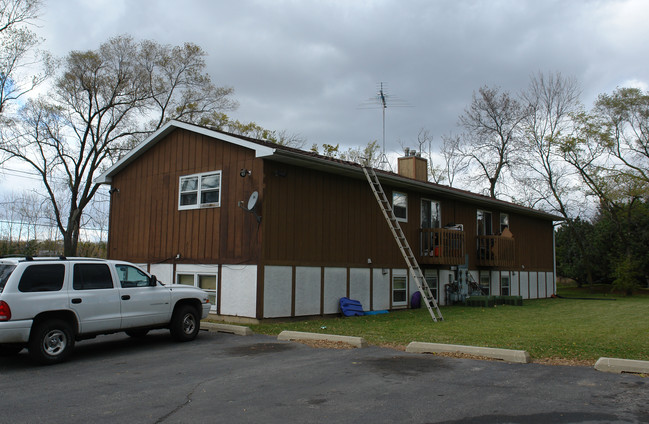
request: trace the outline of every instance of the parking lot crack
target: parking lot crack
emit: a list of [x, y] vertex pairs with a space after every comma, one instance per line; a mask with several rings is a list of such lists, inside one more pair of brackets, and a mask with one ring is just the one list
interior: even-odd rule
[[155, 421], [155, 424], [159, 424], [163, 423], [170, 417], [174, 415], [192, 402], [192, 398], [194, 394], [200, 387], [209, 382], [210, 382], [216, 379], [214, 378], [199, 382], [195, 385], [190, 390], [185, 397], [184, 401], [178, 405], [172, 410]]

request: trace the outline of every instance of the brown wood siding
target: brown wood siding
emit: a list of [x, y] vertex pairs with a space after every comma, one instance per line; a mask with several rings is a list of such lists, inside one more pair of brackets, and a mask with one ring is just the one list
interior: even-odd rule
[[[359, 172], [358, 179], [255, 158], [253, 151], [192, 132], [176, 129], [113, 178], [112, 186], [120, 191], [111, 195], [111, 210], [109, 234], [109, 257], [137, 262], [212, 263], [242, 264], [404, 268], [404, 262], [367, 182]], [[491, 212], [495, 231], [499, 228], [499, 213], [505, 212], [510, 214], [510, 227], [515, 239], [515, 270], [551, 271], [553, 267], [552, 248], [552, 223], [509, 211], [480, 207]], [[463, 224], [470, 268], [476, 269], [476, 204], [397, 188], [408, 195], [408, 222], [400, 224], [416, 255], [420, 247], [420, 207], [422, 198], [439, 201], [441, 205], [441, 225]], [[221, 207], [178, 211], [179, 176], [222, 170]], [[238, 201], [246, 202], [255, 189], [260, 193], [257, 212], [262, 218], [260, 229], [253, 215], [238, 207]], [[241, 168], [251, 170], [252, 174], [243, 178], [238, 175]], [[394, 187], [384, 186], [387, 196], [391, 198]], [[180, 261], [173, 260], [177, 253], [181, 255]]]
[[[265, 238], [262, 255], [263, 264], [284, 265], [368, 267], [367, 259], [372, 259], [372, 266], [403, 268], [405, 264], [366, 180], [349, 178], [277, 163], [267, 163], [265, 167], [264, 220], [262, 227]], [[442, 225], [464, 224], [466, 251], [469, 256], [469, 266], [475, 270], [477, 266], [477, 243], [476, 216], [478, 207], [466, 202], [427, 195], [402, 189], [383, 186], [389, 199], [393, 190], [406, 193], [408, 197], [408, 222], [399, 223], [414, 252], [419, 252], [420, 206], [422, 198], [439, 201], [441, 205]], [[499, 212], [510, 213], [510, 227], [514, 235], [516, 244], [514, 269], [544, 270], [549, 271], [553, 270], [552, 251], [552, 223], [502, 210], [479, 207], [492, 212], [493, 228], [499, 229]]]
[[368, 259], [380, 266], [402, 266], [402, 259], [366, 180], [349, 178], [293, 166], [268, 162], [265, 166], [264, 218], [262, 225], [265, 242], [263, 246], [262, 258], [263, 264], [368, 267]]
[[[253, 190], [262, 191], [263, 160], [255, 159], [253, 151], [184, 130], [175, 130], [114, 177], [112, 186], [120, 190], [111, 197], [111, 225], [109, 231], [109, 256], [136, 262], [171, 262], [177, 253], [182, 256], [176, 263], [258, 263], [261, 237], [255, 217], [237, 206], [239, 201], [246, 203]], [[221, 207], [178, 211], [179, 176], [221, 170]], [[252, 174], [244, 178], [238, 176], [241, 168], [251, 169]]]

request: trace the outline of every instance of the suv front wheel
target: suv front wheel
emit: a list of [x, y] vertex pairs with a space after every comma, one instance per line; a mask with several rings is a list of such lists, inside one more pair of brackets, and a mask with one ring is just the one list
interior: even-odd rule
[[74, 347], [75, 342], [71, 327], [66, 321], [54, 319], [56, 320], [44, 321], [38, 324], [32, 331], [28, 345], [28, 349], [30, 354], [34, 359], [42, 364], [48, 365], [65, 361], [71, 353]]
[[184, 342], [195, 339], [200, 329], [200, 321], [198, 313], [195, 308], [189, 305], [181, 305], [174, 311], [170, 325], [171, 336], [177, 341]]

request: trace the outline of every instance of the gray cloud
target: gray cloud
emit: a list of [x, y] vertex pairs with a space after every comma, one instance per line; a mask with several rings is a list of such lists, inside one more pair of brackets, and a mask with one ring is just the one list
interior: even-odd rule
[[[588, 107], [597, 95], [627, 83], [649, 84], [649, 60], [645, 47], [649, 32], [649, 3], [638, 1], [347, 1], [143, 1], [49, 1], [42, 16], [40, 34], [47, 39], [45, 47], [61, 56], [72, 50], [92, 49], [113, 35], [128, 33], [136, 38], [174, 44], [191, 41], [201, 45], [208, 54], [209, 72], [216, 84], [234, 86], [240, 107], [232, 116], [243, 121], [254, 121], [269, 129], [282, 129], [305, 136], [309, 143], [339, 143], [345, 146], [362, 145], [373, 139], [381, 140], [381, 110], [360, 108], [376, 94], [378, 82], [386, 82], [392, 102], [386, 112], [386, 134], [389, 150], [400, 150], [397, 140], [411, 144], [420, 128], [428, 128], [438, 142], [443, 134], [456, 130], [457, 117], [471, 100], [472, 92], [484, 85], [495, 85], [514, 92], [526, 87], [531, 73], [558, 71], [577, 78], [583, 87], [583, 100]], [[399, 102], [411, 107], [396, 107]]]

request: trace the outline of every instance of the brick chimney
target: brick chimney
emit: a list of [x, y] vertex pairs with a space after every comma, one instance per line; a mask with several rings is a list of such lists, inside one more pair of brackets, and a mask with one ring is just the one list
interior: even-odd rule
[[426, 182], [428, 181], [427, 170], [427, 160], [421, 157], [420, 153], [414, 150], [410, 150], [409, 148], [405, 148], [404, 153], [405, 153], [404, 157], [398, 158], [398, 174], [401, 176]]

